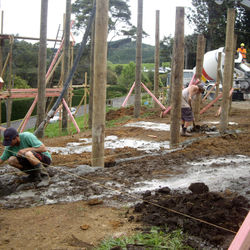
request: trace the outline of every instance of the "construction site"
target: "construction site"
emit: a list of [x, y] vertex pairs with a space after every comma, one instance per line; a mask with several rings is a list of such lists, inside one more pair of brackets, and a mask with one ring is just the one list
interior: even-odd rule
[[[118, 238], [132, 235], [138, 232], [147, 232], [153, 227], [159, 227], [169, 232], [180, 229], [186, 235], [183, 243], [191, 249], [213, 249], [248, 250], [250, 246], [250, 119], [250, 92], [249, 64], [242, 61], [242, 55], [234, 56], [234, 9], [228, 9], [226, 44], [224, 48], [205, 53], [204, 37], [199, 34], [198, 39], [195, 72], [188, 86], [196, 85], [201, 81], [209, 80], [204, 94], [193, 100], [194, 123], [187, 128], [192, 136], [181, 136], [180, 110], [183, 73], [184, 7], [176, 7], [176, 16], [175, 51], [171, 79], [171, 102], [164, 104], [158, 85], [157, 72], [155, 76], [154, 91], [149, 90], [140, 80], [141, 69], [137, 67], [135, 82], [126, 96], [120, 108], [114, 108], [106, 112], [103, 107], [107, 104], [106, 96], [101, 91], [105, 81], [106, 64], [107, 10], [108, 1], [96, 0], [96, 14], [89, 18], [96, 18], [95, 62], [93, 96], [92, 129], [80, 130], [64, 98], [64, 93], [69, 86], [76, 67], [78, 58], [71, 65], [70, 73], [57, 88], [47, 88], [43, 95], [58, 98], [34, 133], [38, 135], [46, 126], [50, 119], [64, 106], [77, 132], [69, 135], [51, 138], [43, 137], [42, 141], [52, 156], [52, 164], [47, 167], [50, 178], [50, 185], [38, 188], [35, 182], [21, 183], [21, 177], [26, 174], [4, 163], [0, 169], [0, 249], [98, 249], [99, 243], [108, 238]], [[29, 96], [34, 97], [34, 102], [17, 131], [23, 132], [36, 104], [40, 99], [40, 90], [36, 89], [15, 91], [10, 89], [0, 92], [0, 99], [8, 99]], [[117, 245], [107, 249], [179, 249], [183, 248], [156, 248], [141, 244], [128, 244], [123, 248]], [[141, 39], [140, 27], [142, 16], [140, 10], [143, 0], [138, 0], [138, 35]], [[141, 89], [148, 94], [152, 105], [141, 100]], [[156, 46], [156, 69], [159, 68], [159, 47]], [[53, 71], [52, 66], [44, 77], [45, 85]], [[137, 47], [136, 62], [140, 66], [140, 54]], [[107, 121], [114, 121], [113, 127], [104, 127]], [[241, 96], [240, 100], [231, 100], [235, 93]], [[135, 99], [134, 103], [128, 103], [132, 94]], [[54, 67], [59, 55], [59, 51], [54, 62]], [[82, 46], [87, 41], [83, 38]], [[86, 106], [86, 89], [84, 102]]]

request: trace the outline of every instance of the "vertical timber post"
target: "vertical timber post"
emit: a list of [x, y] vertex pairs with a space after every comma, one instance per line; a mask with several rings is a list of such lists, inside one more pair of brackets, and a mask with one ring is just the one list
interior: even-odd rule
[[[63, 68], [63, 72], [64, 70], [63, 77], [63, 83], [65, 83], [66, 79], [67, 79], [70, 68], [70, 36], [71, 8], [71, 0], [66, 0], [66, 8], [65, 23], [64, 28], [65, 26], [64, 45], [64, 54], [63, 61], [64, 59]], [[63, 105], [62, 125], [62, 131], [64, 131], [66, 132], [68, 128], [68, 114], [66, 109]], [[68, 96], [70, 89], [69, 91], [70, 87], [65, 93], [64, 98], [67, 104], [69, 103], [69, 96]]]
[[[40, 34], [40, 43], [39, 50], [38, 71], [38, 93], [37, 114], [37, 121], [36, 123], [37, 127], [41, 124], [44, 119], [45, 113], [45, 99], [46, 77], [46, 69], [47, 47], [47, 22], [48, 4], [48, 0], [41, 0], [41, 13]], [[42, 138], [44, 135], [44, 128], [37, 133], [38, 138]]]
[[97, 0], [96, 3], [95, 36], [94, 62], [94, 81], [93, 104], [93, 113], [92, 120], [93, 118], [92, 131], [92, 166], [104, 167], [104, 150], [105, 128], [106, 97], [107, 71], [107, 44], [108, 24], [108, 20], [109, 0]]
[[137, 30], [136, 49], [136, 66], [135, 85], [135, 93], [134, 112], [134, 117], [137, 118], [140, 116], [141, 104], [141, 74], [142, 54], [142, 29], [143, 9], [143, 0], [138, 0], [138, 4], [137, 23]]
[[174, 73], [172, 70], [173, 78], [173, 82], [170, 84], [173, 84], [172, 88], [171, 99], [171, 120], [170, 139], [170, 143], [171, 147], [175, 147], [179, 142], [180, 127], [181, 109], [181, 101], [182, 91], [183, 79], [184, 57], [184, 7], [177, 7], [176, 10], [175, 32], [174, 59], [174, 65], [172, 66], [174, 69]]
[[[159, 37], [159, 21], [160, 11], [158, 10], [156, 10], [156, 16], [155, 33], [155, 64], [154, 81], [154, 94], [157, 99], [159, 98], [159, 52], [160, 48]], [[158, 106], [156, 102], [154, 102], [154, 107], [157, 108]]]
[[[232, 61], [232, 66], [231, 79], [230, 83], [231, 85], [231, 89], [233, 86], [234, 78], [234, 74], [235, 58], [235, 54], [237, 43], [237, 36], [238, 35], [234, 34], [234, 42], [233, 46]], [[232, 102], [233, 94], [230, 96], [229, 105], [229, 117], [231, 114]]]
[[[93, 97], [94, 73], [94, 56], [95, 38], [95, 22], [94, 20], [92, 24], [91, 35], [91, 43], [90, 60], [90, 71], [89, 78], [90, 76], [89, 85], [89, 107], [88, 128], [90, 129], [92, 128], [92, 124], [93, 108]], [[95, 4], [95, 0], [93, 0], [93, 7]]]
[[229, 94], [231, 86], [232, 72], [232, 58], [234, 43], [234, 29], [235, 15], [235, 11], [233, 8], [229, 8], [227, 12], [227, 20], [226, 37], [225, 56], [225, 60], [223, 78], [223, 91], [222, 108], [222, 112], [220, 118], [220, 127], [219, 129], [221, 134], [225, 134], [228, 125], [229, 107], [229, 103], [230, 99]]
[[[3, 50], [4, 40], [2, 39], [0, 39], [0, 73], [2, 72], [3, 68]], [[4, 14], [3, 13], [5, 12], [1, 11], [1, 29], [0, 31], [2, 35], [3, 33], [3, 16]]]
[[[201, 35], [198, 35], [197, 45], [196, 58], [196, 78], [201, 80], [202, 74], [203, 64], [204, 54], [205, 44], [205, 40], [204, 36], [200, 34]], [[196, 95], [196, 96], [194, 104], [194, 117], [197, 122], [200, 120], [199, 114], [200, 110], [201, 95], [200, 93]]]
[[222, 78], [221, 80], [221, 54], [223, 53], [219, 52], [218, 54], [218, 58], [217, 71], [216, 81], [217, 83], [216, 88], [216, 92], [215, 97], [218, 97], [219, 91], [219, 86], [221, 82]]
[[[3, 52], [4, 40], [2, 39], [0, 39], [0, 69], [2, 71], [0, 71], [2, 75], [3, 65]], [[2, 99], [0, 99], [0, 126], [2, 123]], [[3, 19], [4, 13], [2, 10], [1, 15], [1, 34], [3, 34]]]
[[175, 43], [174, 41], [172, 51], [171, 62], [171, 66], [170, 81], [170, 85], [168, 91], [167, 103], [169, 107], [171, 105], [171, 101], [172, 91], [173, 84], [174, 68], [174, 61], [175, 47]]
[[[12, 74], [12, 63], [13, 49], [14, 37], [12, 36], [10, 36], [10, 44], [9, 61], [9, 72], [8, 89], [9, 94], [11, 97], [12, 80], [13, 79]], [[6, 117], [7, 127], [10, 127], [11, 125], [11, 121], [12, 103], [12, 99], [8, 97], [6, 100]]]

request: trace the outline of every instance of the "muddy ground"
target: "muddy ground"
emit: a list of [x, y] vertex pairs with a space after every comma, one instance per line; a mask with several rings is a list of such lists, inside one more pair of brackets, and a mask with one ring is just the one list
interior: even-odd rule
[[[167, 227], [171, 230], [177, 227], [188, 233], [187, 244], [197, 249], [227, 249], [249, 210], [250, 192], [249, 188], [250, 184], [250, 102], [234, 102], [229, 121], [229, 133], [221, 136], [218, 132], [220, 118], [214, 116], [219, 106], [214, 106], [201, 117], [202, 130], [193, 134], [192, 138], [181, 137], [179, 148], [169, 149], [170, 131], [149, 127], [158, 124], [170, 124], [170, 115], [160, 119], [159, 109], [142, 108], [141, 119], [133, 119], [133, 108], [123, 108], [116, 111], [110, 111], [107, 115], [107, 120], [127, 117], [126, 122], [119, 122], [116, 127], [106, 129], [107, 145], [105, 152], [105, 168], [90, 168], [91, 154], [88, 150], [91, 146], [91, 131], [83, 132], [79, 134], [52, 139], [44, 138], [43, 142], [52, 151], [53, 163], [49, 168], [52, 175], [50, 187], [36, 188], [36, 183], [23, 184], [19, 181], [23, 174], [8, 166], [2, 166], [0, 174], [0, 249], [91, 249], [106, 237], [128, 235], [153, 225]], [[148, 122], [141, 127], [123, 125], [136, 122]], [[128, 144], [124, 143], [125, 139], [131, 139]], [[122, 140], [123, 146], [119, 146]]]

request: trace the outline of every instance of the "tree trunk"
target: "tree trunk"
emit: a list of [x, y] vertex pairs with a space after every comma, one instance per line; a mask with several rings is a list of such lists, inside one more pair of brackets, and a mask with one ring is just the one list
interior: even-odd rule
[[108, 20], [109, 0], [96, 0], [96, 9], [95, 32], [95, 39], [94, 62], [94, 81], [93, 104], [93, 114], [92, 137], [92, 166], [104, 167], [104, 150], [105, 128], [106, 99], [107, 70], [107, 44], [108, 24]]
[[138, 4], [137, 23], [137, 31], [136, 50], [136, 68], [135, 87], [135, 94], [134, 113], [134, 117], [137, 118], [140, 116], [141, 104], [141, 73], [142, 53], [142, 28], [143, 8], [143, 0], [138, 0]]
[[[160, 49], [159, 32], [159, 19], [160, 11], [158, 10], [156, 10], [156, 16], [155, 39], [155, 64], [154, 81], [154, 94], [157, 99], [159, 98], [159, 53]], [[155, 108], [159, 106], [158, 105], [155, 101], [154, 103], [154, 106]]]
[[230, 99], [229, 94], [231, 85], [232, 73], [232, 58], [234, 43], [234, 30], [235, 14], [235, 10], [231, 8], [229, 8], [227, 14], [227, 22], [226, 37], [225, 56], [225, 60], [223, 78], [223, 92], [222, 107], [222, 111], [220, 119], [220, 133], [225, 133], [228, 125], [229, 105], [229, 101]]
[[[46, 69], [47, 47], [47, 22], [48, 4], [48, 0], [41, 0], [41, 13], [40, 34], [40, 43], [39, 50], [38, 71], [38, 93], [37, 114], [37, 120], [36, 127], [37, 127], [41, 124], [44, 119], [45, 115], [45, 99], [46, 77]], [[44, 135], [44, 128], [37, 133], [37, 138], [42, 138]]]
[[173, 69], [174, 67], [174, 73], [172, 70], [173, 78], [173, 82], [171, 98], [171, 121], [170, 138], [171, 136], [170, 143], [171, 147], [175, 147], [179, 142], [180, 127], [181, 109], [181, 101], [182, 93], [183, 79], [184, 57], [184, 7], [177, 7], [176, 10], [175, 34], [174, 64]]

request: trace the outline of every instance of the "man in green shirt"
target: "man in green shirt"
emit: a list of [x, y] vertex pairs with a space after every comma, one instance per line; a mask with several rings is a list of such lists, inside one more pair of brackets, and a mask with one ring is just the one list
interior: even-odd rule
[[49, 176], [46, 167], [50, 165], [52, 159], [50, 154], [47, 150], [44, 144], [33, 134], [29, 132], [24, 132], [19, 134], [15, 128], [10, 127], [4, 130], [4, 136], [3, 145], [6, 146], [3, 153], [0, 157], [0, 165], [8, 159], [8, 164], [28, 174], [26, 181], [39, 181], [37, 187], [40, 187], [49, 185]]

